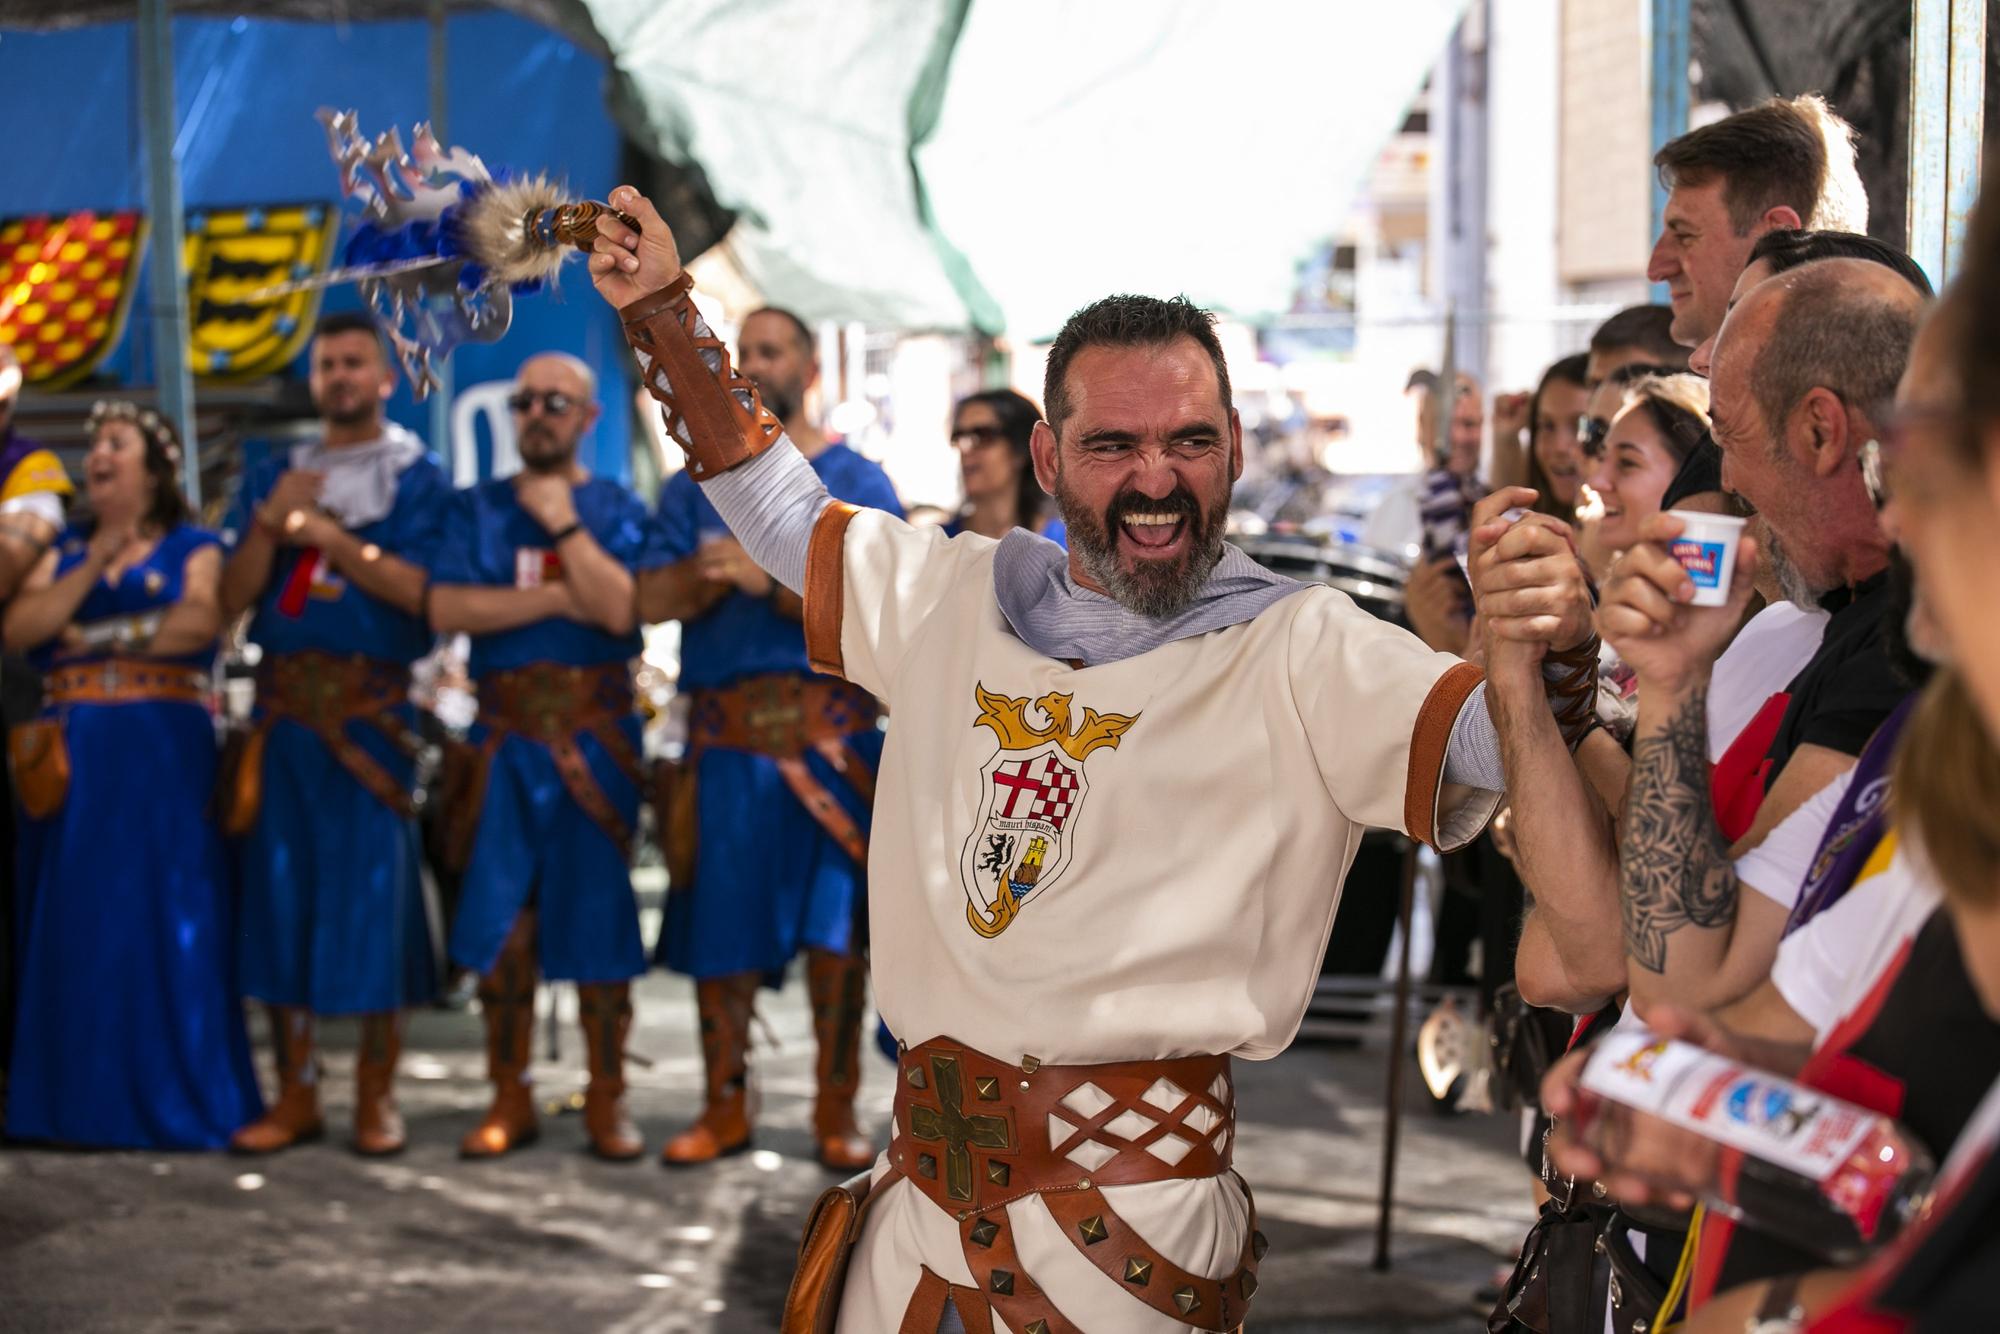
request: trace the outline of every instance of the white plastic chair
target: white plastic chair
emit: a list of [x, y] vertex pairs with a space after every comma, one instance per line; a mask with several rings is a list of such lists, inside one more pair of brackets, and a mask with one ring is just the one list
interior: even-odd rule
[[506, 401], [514, 389], [511, 379], [481, 383], [459, 391], [452, 405], [450, 467], [453, 484], [463, 487], [484, 479], [480, 474], [476, 418], [484, 414], [492, 444], [490, 478], [510, 477], [521, 469], [521, 463], [511, 413]]

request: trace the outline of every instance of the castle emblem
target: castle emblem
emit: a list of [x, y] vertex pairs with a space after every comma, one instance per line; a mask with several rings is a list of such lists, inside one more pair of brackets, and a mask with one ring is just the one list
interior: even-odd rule
[[996, 694], [975, 683], [975, 698], [980, 710], [972, 725], [992, 729], [1000, 745], [981, 770], [981, 809], [961, 852], [961, 878], [967, 897], [967, 922], [981, 937], [993, 938], [1005, 931], [1026, 904], [1058, 881], [1069, 863], [1073, 841], [1070, 837], [1088, 792], [1084, 760], [1100, 748], [1115, 749], [1138, 715], [1101, 714], [1087, 707], [1073, 729], [1070, 694], [1051, 693], [1031, 702], [1046, 721], [1038, 724], [1028, 721], [1029, 700]]

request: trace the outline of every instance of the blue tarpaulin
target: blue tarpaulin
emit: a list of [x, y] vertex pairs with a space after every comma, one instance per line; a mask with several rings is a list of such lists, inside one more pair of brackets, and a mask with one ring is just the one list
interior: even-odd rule
[[[321, 106], [357, 109], [365, 132], [409, 128], [429, 115], [427, 25], [417, 20], [327, 24], [238, 18], [181, 18], [174, 21], [175, 83], [183, 192], [188, 209], [338, 199], [337, 176], [314, 112]], [[6, 170], [0, 173], [0, 216], [145, 207], [133, 24], [114, 23], [56, 32], [0, 31], [0, 82], [10, 129]], [[617, 183], [622, 141], [604, 106], [604, 64], [563, 37], [505, 12], [451, 16], [447, 25], [447, 137], [481, 155], [489, 166], [544, 170], [568, 179], [579, 193], [600, 197]], [[522, 359], [540, 350], [565, 350], [581, 357], [598, 371], [607, 408], [585, 450], [594, 471], [623, 480], [630, 476], [629, 354], [613, 313], [596, 297], [579, 259], [566, 268], [559, 290], [516, 299], [512, 329], [499, 344], [466, 346], [453, 357], [458, 390], [511, 375]], [[122, 345], [101, 369], [121, 383], [152, 383], [148, 291], [142, 276]], [[428, 428], [428, 411], [402, 387], [390, 415], [421, 434]], [[336, 288], [327, 296], [326, 310], [359, 305], [353, 288]]]

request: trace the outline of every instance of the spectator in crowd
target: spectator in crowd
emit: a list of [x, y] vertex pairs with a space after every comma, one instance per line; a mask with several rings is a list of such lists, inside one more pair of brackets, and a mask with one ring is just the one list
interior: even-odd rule
[[[1753, 247], [1747, 263], [1730, 293], [1727, 309], [1732, 309], [1745, 293], [1772, 276], [1820, 259], [1847, 258], [1872, 262], [1891, 269], [1927, 299], [1934, 294], [1929, 278], [1908, 254], [1877, 238], [1853, 233], [1785, 229], [1766, 233]], [[1690, 354], [1689, 365], [1698, 375], [1709, 376], [1715, 337], [1713, 333]]]
[[1648, 267], [1648, 279], [1668, 285], [1675, 341], [1690, 350], [1710, 338], [1721, 325], [1729, 294], [1757, 239], [1771, 230], [1805, 228], [1862, 232], [1867, 228], [1866, 196], [1855, 166], [1852, 130], [1816, 94], [1774, 99], [1688, 132], [1662, 146], [1653, 161], [1670, 195]]
[[1059, 542], [1066, 537], [1061, 522], [1035, 478], [1028, 446], [1035, 424], [1042, 419], [1039, 408], [1027, 397], [1010, 389], [994, 389], [967, 396], [954, 408], [950, 443], [959, 454], [964, 501], [956, 515], [944, 526], [951, 535], [969, 531], [998, 540], [1017, 526]]
[[1585, 378], [1586, 386], [1593, 390], [1620, 368], [1637, 363], [1678, 371], [1686, 365], [1687, 349], [1676, 343], [1671, 333], [1673, 314], [1671, 307], [1659, 305], [1639, 305], [1620, 310], [1598, 327], [1590, 340]]
[[1529, 439], [1525, 471], [1526, 485], [1537, 493], [1535, 509], [1566, 521], [1574, 518], [1586, 467], [1579, 448], [1577, 424], [1588, 406], [1587, 354], [1576, 354], [1554, 362], [1544, 373], [1530, 399], [1527, 412]]
[[[1484, 491], [1478, 475], [1484, 416], [1478, 381], [1462, 373], [1457, 379], [1442, 449], [1434, 437], [1420, 442], [1432, 465], [1417, 478], [1410, 494], [1414, 500], [1420, 556], [1406, 587], [1406, 611], [1412, 628], [1431, 648], [1463, 654], [1468, 650], [1472, 601], [1458, 562], [1473, 506]], [[1398, 498], [1385, 496], [1383, 506], [1388, 508]]]
[[102, 403], [92, 412], [85, 468], [91, 522], [66, 531], [39, 560], [4, 615], [7, 648], [32, 654], [45, 679], [46, 709], [14, 737], [27, 939], [6, 1126], [12, 1136], [81, 1145], [151, 1149], [216, 1149], [261, 1109], [234, 978], [231, 887], [221, 840], [207, 809], [218, 762], [205, 685], [221, 626], [219, 545], [214, 535], [193, 526], [179, 485], [181, 445], [170, 423], [129, 403]]
[[1597, 539], [1610, 550], [1620, 551], [1638, 542], [1640, 525], [1660, 510], [1669, 485], [1708, 432], [1708, 386], [1701, 378], [1685, 374], [1644, 376], [1631, 384], [1614, 413], [1588, 482], [1603, 504]]

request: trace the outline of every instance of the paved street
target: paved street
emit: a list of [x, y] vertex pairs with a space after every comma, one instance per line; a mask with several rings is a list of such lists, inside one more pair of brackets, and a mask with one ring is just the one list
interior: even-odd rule
[[[412, 1145], [395, 1160], [360, 1161], [343, 1148], [351, 1099], [351, 1024], [328, 1025], [328, 1140], [276, 1158], [0, 1150], [0, 1329], [13, 1334], [110, 1332], [343, 1334], [347, 1331], [603, 1331], [607, 1334], [774, 1330], [803, 1211], [829, 1179], [809, 1160], [810, 1028], [799, 983], [762, 1004], [769, 1031], [758, 1053], [763, 1105], [758, 1151], [703, 1171], [666, 1172], [651, 1159], [619, 1167], [588, 1158], [576, 1116], [545, 1117], [541, 1143], [497, 1163], [461, 1163], [454, 1150], [487, 1098], [475, 1015], [427, 1010], [412, 1022], [400, 1088]], [[1510, 1153], [1510, 1118], [1440, 1120], [1424, 1108], [1414, 1075], [1402, 1157], [1393, 1273], [1370, 1272], [1381, 1121], [1381, 1052], [1301, 1045], [1274, 1062], [1239, 1065], [1238, 1168], [1255, 1187], [1263, 1226], [1273, 1242], [1257, 1300], [1257, 1333], [1470, 1331], [1481, 1327], [1469, 1297], [1518, 1241], [1530, 1218], [1525, 1176]], [[643, 982], [634, 1048], [652, 1063], [633, 1070], [633, 1109], [653, 1146], [697, 1109], [699, 1073], [689, 985], [657, 974]], [[581, 1037], [565, 1022], [559, 1063], [538, 1042], [537, 1087], [546, 1100], [580, 1088]], [[886, 1119], [892, 1068], [871, 1056], [864, 1093], [868, 1112]], [[563, 988], [558, 1001], [571, 1019], [575, 996]]]

